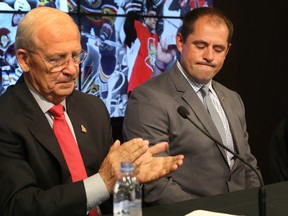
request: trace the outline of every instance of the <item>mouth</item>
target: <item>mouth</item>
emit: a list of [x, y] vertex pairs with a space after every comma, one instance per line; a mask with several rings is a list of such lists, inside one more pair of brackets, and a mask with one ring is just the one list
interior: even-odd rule
[[65, 87], [66, 88], [70, 88], [72, 84], [73, 86], [76, 85], [76, 81], [74, 80], [66, 80], [64, 81], [60, 81], [56, 83], [59, 85], [61, 85]]
[[214, 66], [210, 64], [197, 64], [199, 69], [200, 69], [204, 71], [208, 71], [213, 70]]
[[197, 65], [205, 67], [210, 67], [214, 68], [215, 66], [215, 64], [209, 63], [197, 63]]

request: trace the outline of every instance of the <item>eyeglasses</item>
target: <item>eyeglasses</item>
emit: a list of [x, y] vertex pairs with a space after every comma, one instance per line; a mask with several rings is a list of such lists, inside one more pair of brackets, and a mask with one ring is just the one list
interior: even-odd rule
[[[47, 67], [46, 63], [50, 65], [52, 71], [52, 69], [55, 71], [60, 71], [64, 69], [67, 65], [69, 63], [70, 59], [69, 55], [59, 54], [54, 55], [45, 57], [43, 57], [38, 53], [34, 51], [30, 50], [26, 50], [30, 53], [33, 53], [38, 55], [42, 60], [46, 66]], [[82, 49], [80, 52], [73, 52], [71, 56], [72, 62], [74, 65], [78, 67], [86, 58], [88, 54], [85, 50]]]

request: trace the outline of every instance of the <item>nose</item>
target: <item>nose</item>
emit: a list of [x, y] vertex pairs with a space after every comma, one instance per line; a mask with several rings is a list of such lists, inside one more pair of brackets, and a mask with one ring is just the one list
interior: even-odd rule
[[65, 64], [65, 66], [62, 71], [64, 71], [62, 72], [70, 75], [74, 75], [79, 72], [79, 65], [78, 65], [74, 63], [72, 58], [69, 58]]
[[203, 57], [207, 62], [212, 62], [214, 59], [214, 55], [213, 48], [209, 46], [207, 47], [206, 47], [204, 52]]

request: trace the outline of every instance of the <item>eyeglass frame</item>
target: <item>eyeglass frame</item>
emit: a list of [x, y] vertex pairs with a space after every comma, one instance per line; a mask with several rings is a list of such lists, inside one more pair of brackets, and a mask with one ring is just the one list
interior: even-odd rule
[[[78, 53], [73, 52], [71, 57], [69, 59], [69, 55], [65, 55], [65, 58], [62, 54], [57, 56], [58, 59], [47, 59], [47, 57], [43, 57], [37, 52], [32, 50], [24, 49], [29, 53], [33, 53], [38, 55], [44, 63], [47, 68], [46, 62], [47, 63], [52, 67], [49, 69], [54, 70], [52, 69], [59, 71], [63, 70], [69, 62], [71, 58], [72, 60], [73, 65], [78, 67], [80, 64], [84, 62], [88, 55], [88, 52], [83, 49]], [[52, 62], [56, 60], [61, 62], [62, 63]], [[79, 63], [77, 59], [77, 58], [79, 57]], [[72, 56], [76, 54], [78, 56]], [[63, 65], [63, 69], [62, 67]], [[62, 59], [64, 60], [61, 60]]]

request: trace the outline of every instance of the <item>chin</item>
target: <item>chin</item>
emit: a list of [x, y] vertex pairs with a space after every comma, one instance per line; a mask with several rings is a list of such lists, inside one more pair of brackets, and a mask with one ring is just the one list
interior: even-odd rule
[[73, 87], [65, 88], [60, 88], [56, 91], [57, 93], [57, 95], [66, 96], [70, 95], [73, 91], [74, 89], [74, 84]]

